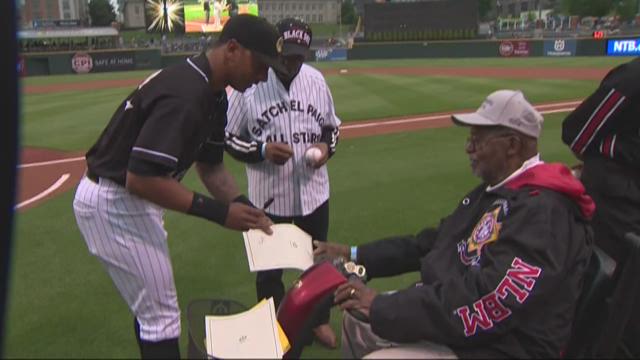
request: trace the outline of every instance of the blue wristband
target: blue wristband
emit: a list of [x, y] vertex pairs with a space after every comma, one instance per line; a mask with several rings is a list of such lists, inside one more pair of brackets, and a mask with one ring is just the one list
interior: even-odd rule
[[261, 149], [261, 155], [263, 159], [266, 159], [265, 154], [266, 156], [266, 147], [267, 143], [266, 142], [262, 144]]
[[357, 246], [351, 246], [350, 253], [350, 260], [355, 262], [357, 259]]

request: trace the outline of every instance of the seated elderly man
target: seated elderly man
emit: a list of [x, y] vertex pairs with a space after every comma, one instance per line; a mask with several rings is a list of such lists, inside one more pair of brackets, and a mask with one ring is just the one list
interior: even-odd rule
[[[458, 207], [435, 228], [427, 228], [412, 236], [393, 237], [355, 247], [332, 243], [317, 243], [316, 255], [348, 258], [365, 266], [370, 278], [390, 276], [420, 270], [421, 283], [407, 289], [380, 294], [358, 281], [351, 281], [337, 288], [334, 301], [344, 308], [343, 349], [345, 357], [392, 358], [412, 358], [501, 357], [518, 358], [560, 356], [569, 337], [577, 299], [581, 290], [581, 281], [592, 250], [592, 233], [588, 222], [596, 208], [582, 185], [564, 165], [543, 163], [536, 147], [544, 120], [519, 91], [502, 90], [491, 93], [475, 113], [454, 115], [453, 122], [470, 128], [470, 134], [465, 146], [473, 171], [483, 182], [460, 200]], [[360, 319], [353, 314], [363, 314], [369, 321]]]

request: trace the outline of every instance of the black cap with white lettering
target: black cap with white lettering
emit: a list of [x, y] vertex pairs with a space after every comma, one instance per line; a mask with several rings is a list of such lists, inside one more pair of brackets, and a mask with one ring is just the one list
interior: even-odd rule
[[312, 40], [312, 31], [309, 25], [302, 20], [297, 18], [287, 18], [278, 22], [276, 26], [280, 34], [284, 40], [282, 55], [286, 56], [291, 55], [297, 55], [306, 56]]
[[224, 43], [232, 39], [234, 39], [244, 47], [252, 52], [256, 57], [269, 66], [281, 72], [286, 72], [286, 70], [279, 60], [279, 55], [282, 51], [283, 41], [281, 36], [276, 28], [265, 19], [263, 18], [248, 14], [241, 14], [232, 17], [226, 22], [219, 37], [218, 42]]

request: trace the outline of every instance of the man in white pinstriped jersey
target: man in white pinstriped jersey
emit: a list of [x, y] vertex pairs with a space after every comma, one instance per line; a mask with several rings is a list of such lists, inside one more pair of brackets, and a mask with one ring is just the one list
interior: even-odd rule
[[[234, 92], [229, 96], [228, 124], [226, 130], [227, 151], [236, 158], [246, 163], [249, 199], [257, 206], [270, 204], [265, 210], [274, 223], [292, 222], [311, 235], [315, 240], [326, 241], [329, 221], [329, 180], [326, 162], [335, 152], [338, 139], [340, 119], [336, 116], [331, 92], [321, 73], [304, 62], [311, 42], [312, 32], [309, 26], [301, 20], [290, 18], [281, 21], [276, 25], [285, 42], [280, 59], [289, 72], [283, 73], [270, 68], [267, 81], [256, 85], [244, 93]], [[282, 270], [258, 272], [256, 282], [258, 300], [273, 296], [277, 307], [283, 297]], [[324, 346], [336, 348], [336, 336], [328, 325], [330, 304], [323, 313], [314, 331], [316, 337]], [[321, 150], [321, 158], [313, 164], [306, 163], [304, 154], [311, 146]]]
[[[204, 53], [158, 72], [147, 79], [122, 102], [98, 140], [87, 154], [88, 172], [79, 184], [74, 201], [76, 219], [90, 252], [100, 260], [134, 315], [135, 334], [142, 358], [179, 358], [180, 313], [163, 221], [164, 208], [204, 218], [234, 230], [262, 229], [269, 233], [271, 222], [262, 210], [255, 209], [239, 191], [234, 179], [225, 168], [223, 162], [227, 101], [225, 88], [230, 85], [240, 92], [265, 79], [270, 66], [280, 66], [278, 55], [281, 42], [278, 30], [263, 19], [248, 14], [229, 19], [216, 44]], [[179, 183], [194, 161], [203, 184], [215, 199], [191, 191]]]

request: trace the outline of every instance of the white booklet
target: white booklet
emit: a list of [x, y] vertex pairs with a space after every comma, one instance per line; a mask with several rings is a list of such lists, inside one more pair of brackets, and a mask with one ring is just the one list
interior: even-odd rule
[[271, 227], [273, 234], [269, 236], [261, 230], [253, 229], [243, 233], [246, 252], [251, 273], [252, 272], [264, 270], [290, 268], [299, 269], [303, 271], [313, 265], [313, 258], [312, 237], [295, 225], [291, 224], [276, 224]]
[[275, 307], [273, 297], [262, 301], [249, 310], [237, 314], [225, 316], [205, 316], [206, 346], [208, 356], [219, 359], [242, 358], [282, 358], [283, 354], [289, 349], [289, 343], [287, 338], [277, 322]]

